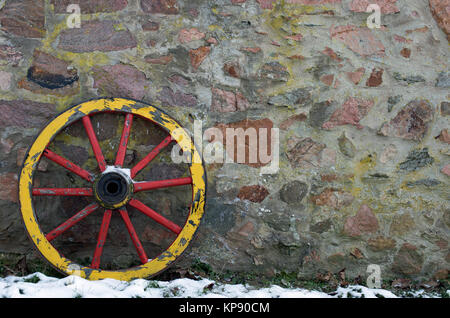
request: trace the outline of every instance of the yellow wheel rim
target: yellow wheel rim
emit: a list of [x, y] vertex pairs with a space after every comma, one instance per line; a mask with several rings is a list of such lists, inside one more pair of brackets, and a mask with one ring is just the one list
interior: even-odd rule
[[[27, 231], [34, 244], [42, 255], [58, 270], [68, 275], [77, 275], [90, 280], [109, 278], [127, 281], [138, 278], [148, 278], [161, 272], [174, 262], [186, 249], [194, 237], [204, 213], [206, 189], [206, 175], [201, 156], [197, 148], [188, 133], [174, 120], [158, 108], [140, 102], [124, 99], [99, 99], [86, 102], [72, 108], [61, 114], [49, 123], [39, 134], [26, 155], [19, 179], [19, 194], [22, 217]], [[127, 113], [140, 116], [151, 121], [165, 129], [179, 145], [183, 151], [188, 153], [192, 159], [189, 168], [192, 179], [192, 203], [186, 223], [172, 244], [158, 257], [145, 264], [135, 267], [116, 271], [96, 269], [79, 265], [62, 256], [46, 238], [37, 221], [32, 200], [32, 194], [33, 176], [43, 153], [47, 146], [61, 130], [76, 121], [87, 115], [106, 111], [113, 111]]]

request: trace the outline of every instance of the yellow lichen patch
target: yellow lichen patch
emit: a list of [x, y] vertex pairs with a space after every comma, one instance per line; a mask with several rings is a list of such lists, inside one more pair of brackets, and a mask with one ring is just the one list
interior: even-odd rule
[[106, 53], [95, 51], [97, 52], [81, 53], [74, 53], [70, 52], [58, 51], [56, 54], [57, 57], [61, 59], [71, 63], [74, 67], [78, 69], [79, 73], [86, 73], [92, 70], [93, 67], [97, 66], [106, 65], [110, 63], [110, 59]]
[[359, 161], [355, 166], [354, 170], [355, 176], [360, 177], [367, 172], [376, 166], [376, 154], [370, 154], [364, 158]]
[[55, 24], [53, 29], [50, 34], [50, 32], [48, 32], [48, 36], [42, 41], [42, 49], [45, 50], [49, 50], [53, 47], [51, 47], [52, 43], [56, 40], [61, 31], [68, 28], [66, 19], [65, 21], [64, 19], [63, 21], [57, 24]]
[[208, 28], [208, 30], [212, 32], [215, 31], [223, 31], [223, 28], [221, 26], [217, 25], [209, 25]]
[[355, 198], [360, 196], [364, 186], [361, 181], [361, 177], [365, 175], [369, 170], [373, 169], [376, 165], [376, 154], [370, 154], [356, 163], [353, 169], [353, 176], [351, 179], [352, 183], [349, 191]]

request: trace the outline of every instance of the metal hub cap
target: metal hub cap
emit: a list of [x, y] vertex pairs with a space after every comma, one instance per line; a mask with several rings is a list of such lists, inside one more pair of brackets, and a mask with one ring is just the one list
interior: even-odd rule
[[93, 189], [94, 191], [95, 197], [101, 206], [110, 209], [116, 209], [126, 205], [131, 198], [131, 194], [133, 193], [132, 182], [131, 178], [124, 172], [122, 171], [123, 169], [116, 168], [114, 169], [107, 169], [112, 171], [103, 173], [94, 183]]

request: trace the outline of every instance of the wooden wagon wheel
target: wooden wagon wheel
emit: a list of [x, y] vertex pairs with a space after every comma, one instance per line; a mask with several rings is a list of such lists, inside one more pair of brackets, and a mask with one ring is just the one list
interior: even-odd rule
[[[99, 99], [83, 103], [64, 112], [51, 121], [38, 135], [25, 157], [19, 180], [19, 192], [21, 211], [26, 230], [37, 249], [56, 269], [68, 275], [77, 275], [92, 280], [108, 278], [123, 280], [151, 277], [163, 271], [179, 257], [188, 246], [198, 228], [204, 212], [206, 189], [206, 176], [201, 156], [191, 138], [179, 124], [158, 108], [139, 102], [123, 99]], [[53, 242], [69, 229], [94, 213], [103, 213], [100, 229], [91, 235], [97, 235], [97, 242], [90, 266], [81, 265], [63, 256], [54, 246]], [[101, 269], [101, 258], [111, 218], [115, 213], [121, 216], [142, 264], [137, 266], [118, 270]], [[136, 198], [136, 193], [156, 189], [173, 187], [183, 185], [192, 185], [192, 198], [184, 224], [176, 224], [154, 210]], [[82, 122], [98, 165], [97, 172], [86, 170], [51, 150], [49, 145], [58, 133], [76, 122]], [[184, 153], [190, 154], [189, 177], [155, 181], [136, 182], [135, 177], [144, 168], [165, 148], [173, 142], [177, 142]], [[36, 214], [33, 198], [54, 196], [84, 197], [91, 200], [90, 204], [74, 214], [64, 222], [47, 233], [43, 232]], [[123, 166], [134, 118], [142, 118], [160, 127], [167, 133], [167, 137], [140, 161], [128, 169]], [[128, 206], [141, 212], [173, 233], [173, 243], [155, 258], [149, 260], [127, 212]], [[91, 117], [101, 113], [108, 113], [125, 115], [125, 121], [114, 164], [108, 166], [91, 122]], [[43, 156], [86, 181], [90, 185], [82, 188], [40, 188], [34, 184], [34, 175]]]

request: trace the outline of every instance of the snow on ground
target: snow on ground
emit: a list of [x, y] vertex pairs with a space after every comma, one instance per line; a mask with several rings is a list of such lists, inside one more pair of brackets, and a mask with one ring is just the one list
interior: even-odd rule
[[99, 281], [89, 281], [77, 276], [71, 276], [60, 279], [46, 276], [40, 272], [23, 277], [10, 276], [5, 278], [0, 278], [0, 297], [7, 298], [132, 298], [136, 297], [147, 298], [179, 297], [184, 298], [190, 297], [195, 298], [205, 297], [210, 298], [337, 298], [358, 297], [373, 298], [378, 297], [397, 298], [392, 292], [381, 289], [372, 289], [362, 286], [349, 286], [345, 288], [340, 287], [331, 295], [318, 291], [295, 288], [284, 288], [274, 285], [268, 288], [254, 288], [248, 285], [236, 284], [221, 284], [208, 279], [195, 280], [186, 278], [169, 281], [157, 281], [138, 279], [128, 282], [106, 279]]

